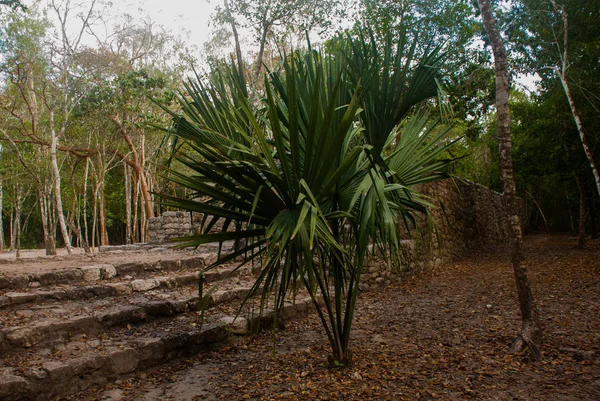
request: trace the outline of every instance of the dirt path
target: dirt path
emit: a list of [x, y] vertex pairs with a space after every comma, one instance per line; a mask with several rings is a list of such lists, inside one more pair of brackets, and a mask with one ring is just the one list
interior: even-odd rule
[[525, 250], [536, 297], [546, 330], [542, 362], [532, 363], [523, 356], [507, 354], [508, 348], [519, 328], [519, 318], [510, 265], [504, 257], [495, 253], [481, 252], [380, 291], [363, 294], [357, 311], [352, 342], [356, 366], [345, 370], [332, 370], [327, 367], [326, 357], [329, 352], [323, 332], [316, 316], [289, 325], [286, 330], [276, 333], [264, 333], [241, 344], [215, 351], [150, 372], [118, 384], [73, 398], [81, 400], [115, 399], [155, 401], [176, 400], [434, 400], [600, 400], [600, 241], [591, 242], [586, 250], [574, 249], [575, 240], [564, 237], [527, 237]]

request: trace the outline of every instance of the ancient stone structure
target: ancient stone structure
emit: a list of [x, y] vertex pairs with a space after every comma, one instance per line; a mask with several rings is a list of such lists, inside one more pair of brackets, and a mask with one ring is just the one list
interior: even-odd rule
[[426, 185], [419, 188], [420, 192], [428, 197], [428, 201], [434, 205], [430, 212], [433, 223], [429, 228], [425, 216], [421, 216], [416, 226], [406, 230], [402, 244], [401, 271], [393, 273], [386, 264], [374, 261], [367, 267], [362, 279], [364, 289], [368, 289], [375, 285], [387, 283], [391, 280], [401, 278], [403, 273], [423, 270], [425, 268], [437, 266], [472, 249], [508, 246], [508, 227], [502, 195], [481, 185], [460, 179], [447, 180]]
[[150, 218], [148, 225], [149, 236], [150, 242], [155, 244], [166, 243], [177, 237], [185, 236], [191, 234], [193, 231], [193, 224], [190, 212], [176, 211], [163, 212], [162, 216]]
[[[417, 271], [429, 267], [436, 266], [468, 251], [476, 248], [507, 245], [508, 239], [508, 229], [502, 195], [478, 184], [456, 178], [421, 186], [418, 190], [435, 206], [429, 211], [433, 226], [428, 226], [426, 216], [417, 216], [418, 220], [416, 227], [407, 227], [402, 242], [402, 271]], [[188, 235], [198, 229], [199, 222], [197, 218], [192, 219], [189, 212], [165, 212], [162, 216], [150, 219], [149, 232], [152, 244], [168, 242], [176, 237]], [[374, 261], [367, 269], [362, 279], [366, 289], [373, 285], [386, 283], [400, 275], [392, 273], [386, 264]]]

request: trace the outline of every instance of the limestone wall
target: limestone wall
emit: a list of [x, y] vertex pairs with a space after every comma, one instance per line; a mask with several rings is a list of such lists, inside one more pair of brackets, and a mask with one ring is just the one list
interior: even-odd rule
[[436, 225], [430, 237], [425, 219], [421, 219], [417, 224], [405, 233], [402, 243], [403, 251], [400, 274], [390, 273], [390, 269], [380, 262], [373, 261], [366, 269], [363, 281], [365, 289], [400, 277], [407, 271], [418, 271], [429, 267], [433, 267], [450, 260], [470, 250], [487, 247], [502, 247], [508, 244], [509, 228], [505, 218], [506, 214], [502, 195], [478, 184], [459, 179], [454, 179], [429, 184], [419, 188], [420, 192], [429, 197], [429, 201], [436, 207], [430, 210]]
[[[435, 207], [431, 210], [436, 226], [433, 237], [429, 237], [426, 223], [424, 219], [418, 222], [417, 226], [407, 230], [402, 241], [403, 249], [401, 264], [404, 270], [417, 271], [427, 267], [436, 266], [475, 248], [503, 246], [508, 243], [508, 228], [505, 218], [505, 208], [501, 194], [480, 185], [460, 179], [453, 179], [422, 186], [420, 190]], [[150, 243], [168, 243], [172, 238], [187, 235], [198, 229], [197, 218], [192, 222], [189, 212], [164, 212], [162, 216], [150, 219], [149, 226]], [[388, 266], [379, 262], [372, 262], [362, 279], [367, 286], [387, 282], [397, 276], [390, 272]]]
[[189, 235], [192, 231], [192, 220], [189, 212], [177, 211], [169, 211], [163, 213], [161, 216], [150, 218], [148, 224], [149, 242], [156, 244], [164, 243], [168, 242], [174, 238]]

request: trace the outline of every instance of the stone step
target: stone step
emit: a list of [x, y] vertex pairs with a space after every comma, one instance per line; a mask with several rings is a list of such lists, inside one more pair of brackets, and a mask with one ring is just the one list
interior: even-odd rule
[[[48, 400], [75, 393], [95, 385], [100, 386], [110, 381], [182, 356], [193, 354], [209, 346], [226, 342], [236, 334], [243, 335], [256, 330], [273, 328], [273, 310], [264, 310], [262, 315], [248, 310], [240, 317], [216, 312], [201, 325], [197, 324], [199, 318], [197, 313], [189, 312], [175, 319], [166, 319], [103, 333], [94, 338], [84, 337], [64, 343], [52, 349], [40, 349], [33, 352], [4, 354], [0, 366], [0, 401], [37, 400]], [[285, 305], [282, 318], [287, 319], [306, 315], [312, 306], [312, 302], [308, 297]]]
[[77, 268], [26, 275], [16, 275], [0, 277], [0, 293], [19, 290], [43, 288], [63, 284], [89, 283], [110, 280], [116, 277], [147, 277], [161, 273], [200, 269], [216, 260], [217, 253], [209, 253], [196, 256], [177, 259], [167, 259], [154, 262], [131, 262], [116, 264], [99, 264], [83, 266]]
[[[71, 301], [129, 295], [135, 293], [141, 293], [157, 289], [173, 289], [188, 286], [198, 285], [198, 279], [199, 269], [194, 272], [170, 275], [155, 276], [151, 278], [135, 278], [131, 276], [120, 277], [116, 276], [98, 284], [88, 285], [60, 284], [43, 288], [29, 289], [25, 292], [7, 292], [0, 296], [0, 311], [4, 310], [13, 311], [22, 309], [32, 304], [41, 304], [59, 301]], [[250, 274], [251, 268], [247, 266], [239, 268], [230, 265], [211, 270], [203, 275], [203, 283], [212, 283], [230, 277], [241, 276]]]
[[[9, 313], [0, 313], [0, 350], [5, 351], [14, 348], [25, 348], [47, 346], [62, 342], [76, 335], [95, 335], [111, 328], [122, 327], [139, 322], [148, 322], [158, 318], [174, 316], [191, 311], [196, 311], [201, 307], [197, 289], [191, 286], [177, 290], [155, 290], [140, 294], [103, 298], [84, 301], [58, 302], [39, 305]], [[222, 282], [217, 290], [211, 294], [208, 307], [243, 299], [248, 293], [254, 280], [251, 276]], [[206, 291], [211, 284], [206, 284]]]

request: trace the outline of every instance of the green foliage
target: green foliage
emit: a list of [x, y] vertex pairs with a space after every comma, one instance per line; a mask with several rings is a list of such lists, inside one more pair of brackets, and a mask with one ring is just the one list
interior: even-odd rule
[[[411, 58], [410, 45], [397, 47], [388, 41], [380, 54], [376, 53], [368, 34], [339, 44], [341, 51], [332, 54], [313, 50], [295, 52], [285, 59], [281, 68], [264, 76], [265, 97], [258, 102], [249, 98], [244, 79], [233, 66], [214, 71], [207, 82], [198, 79], [189, 81], [179, 100], [183, 115], [173, 113], [176, 135], [186, 143], [178, 157], [194, 174], [171, 173], [173, 181], [193, 191], [192, 200], [163, 195], [164, 204], [209, 215], [203, 234], [181, 238], [183, 246], [230, 240], [242, 241], [239, 250], [218, 260], [211, 268], [240, 256], [260, 263], [260, 273], [249, 296], [261, 294], [262, 305], [273, 295], [275, 310], [280, 311], [287, 296], [302, 287], [310, 294], [326, 331], [333, 353], [333, 361], [346, 365], [351, 362], [348, 345], [363, 266], [372, 251], [398, 263], [400, 222], [411, 223], [415, 212], [426, 212], [427, 202], [412, 186], [445, 177], [442, 171], [447, 162], [438, 157], [453, 144], [443, 141], [446, 131], [437, 131], [424, 110], [403, 122], [413, 107], [435, 94], [435, 67], [428, 62], [439, 60], [436, 52], [405, 65], [401, 62]], [[224, 224], [218, 233], [209, 233], [218, 219]], [[375, 62], [375, 66], [360, 62], [364, 55], [367, 61]]]

